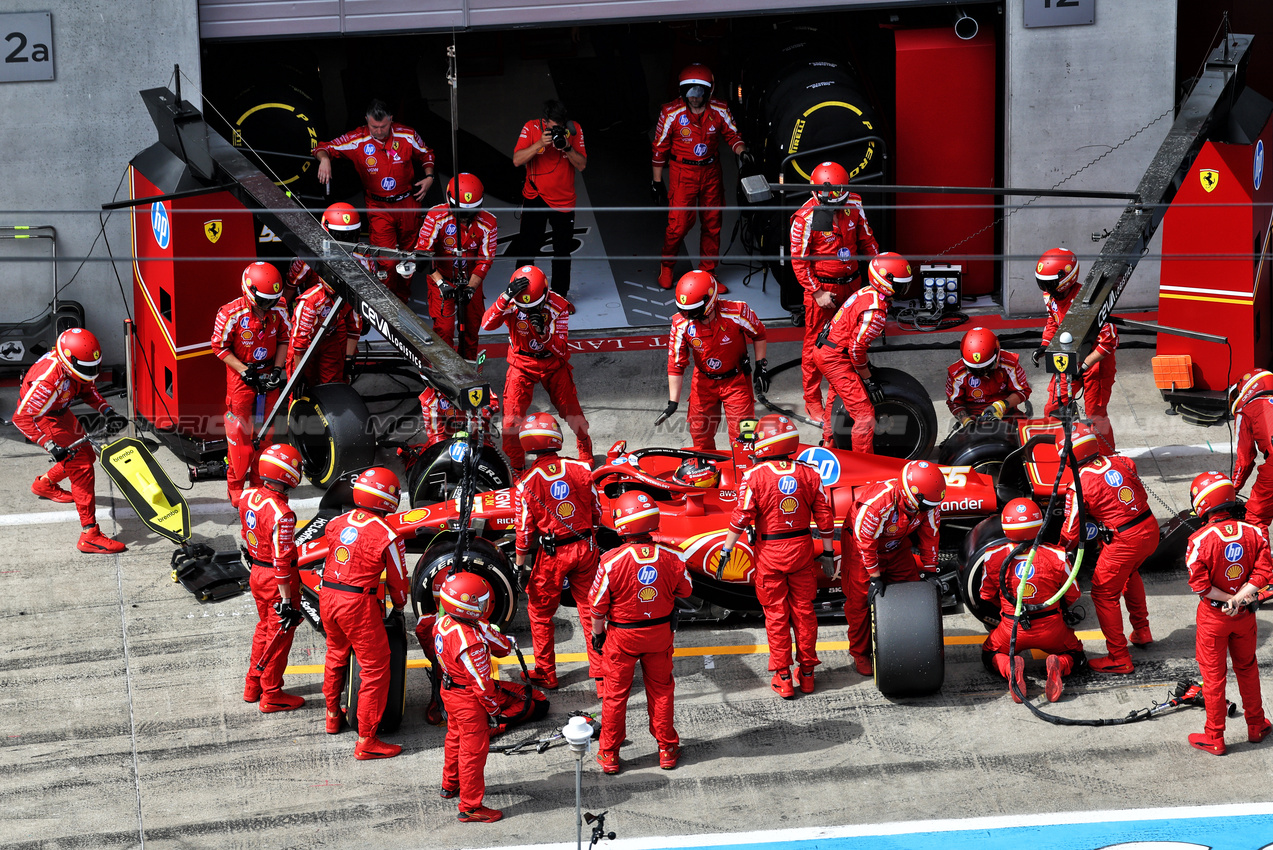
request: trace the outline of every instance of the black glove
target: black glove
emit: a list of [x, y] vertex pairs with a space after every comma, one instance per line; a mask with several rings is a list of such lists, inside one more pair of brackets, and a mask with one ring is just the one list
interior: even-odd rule
[[545, 311], [541, 310], [534, 310], [528, 314], [528, 321], [537, 334], [541, 336], [546, 333], [548, 317]]
[[763, 358], [756, 361], [753, 380], [754, 388], [757, 394], [765, 394], [769, 391], [771, 384], [770, 374], [767, 369], [767, 359]]
[[599, 653], [603, 651], [603, 647], [608, 633], [604, 631], [599, 633], [593, 633], [591, 639], [591, 645], [594, 650]]
[[749, 149], [745, 149], [738, 154], [739, 164], [741, 168], [751, 168], [755, 163], [755, 157]]
[[241, 380], [251, 389], [258, 393], [262, 392], [261, 379], [261, 365], [256, 363], [250, 363], [245, 370], [240, 376]]
[[112, 408], [108, 407], [103, 413], [105, 428], [108, 434], [112, 436], [121, 432], [127, 428], [129, 424], [129, 420], [125, 417], [119, 414]]
[[871, 577], [868, 582], [867, 597], [868, 605], [874, 602], [877, 597], [885, 595], [885, 580], [881, 577]]
[[280, 367], [274, 366], [262, 372], [259, 377], [258, 384], [261, 391], [269, 391], [280, 388], [285, 382], [284, 370]]
[[1079, 376], [1083, 375], [1092, 368], [1094, 364], [1090, 365], [1085, 361], [1080, 364], [1078, 371]]
[[666, 205], [668, 201], [667, 191], [664, 183], [660, 180], [651, 180], [651, 198], [657, 204], [662, 205]]
[[721, 579], [732, 555], [732, 550], [722, 550], [719, 560], [716, 567], [716, 578]]
[[874, 405], [878, 405], [884, 402], [885, 398], [883, 390], [872, 378], [865, 381], [865, 388], [870, 401]]
[[1062, 617], [1067, 626], [1073, 627], [1078, 625], [1085, 617], [1085, 609], [1078, 604], [1073, 606], [1063, 606]]
[[835, 557], [834, 553], [823, 552], [818, 559], [825, 576], [829, 578], [834, 577], [836, 570]]
[[1034, 366], [1039, 366], [1042, 359], [1045, 355], [1047, 350], [1046, 346], [1040, 346], [1030, 355]]
[[297, 626], [303, 618], [302, 612], [293, 607], [290, 602], [279, 600], [274, 604], [273, 608], [278, 618], [279, 627], [285, 631], [289, 631]]
[[678, 408], [679, 404], [677, 401], [669, 401], [663, 412], [656, 420], [654, 424], [656, 427], [664, 423], [669, 417], [675, 413]]
[[509, 300], [515, 299], [515, 297], [528, 289], [530, 283], [529, 278], [522, 276], [513, 279], [506, 288], [505, 293]]
[[54, 440], [48, 440], [42, 446], [44, 450], [48, 452], [55, 463], [60, 463], [72, 454], [70, 450], [59, 445]]

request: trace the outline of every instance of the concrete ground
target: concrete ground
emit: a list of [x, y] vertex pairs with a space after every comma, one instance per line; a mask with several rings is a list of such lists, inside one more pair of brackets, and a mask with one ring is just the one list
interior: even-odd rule
[[[380, 762], [355, 762], [352, 734], [324, 735], [320, 689], [324, 641], [305, 625], [298, 631], [286, 683], [308, 703], [297, 712], [265, 715], [240, 700], [255, 609], [249, 595], [203, 606], [169, 578], [171, 544], [148, 535], [103, 473], [96, 483], [103, 528], [130, 545], [121, 556], [87, 556], [73, 550], [78, 528], [71, 507], [34, 500], [28, 485], [47, 465], [46, 455], [5, 430], [0, 500], [0, 664], [0, 844], [9, 847], [467, 847], [574, 841], [574, 760], [566, 748], [489, 758], [487, 804], [504, 809], [506, 819], [494, 825], [459, 824], [454, 802], [439, 799], [443, 733], [420, 716], [429, 691], [423, 670], [409, 671], [408, 718], [391, 740], [405, 746], [402, 757]], [[1187, 747], [1185, 736], [1202, 728], [1202, 711], [1191, 708], [1135, 725], [1100, 728], [1049, 725], [1014, 703], [979, 661], [980, 625], [966, 614], [946, 618], [946, 679], [939, 695], [891, 701], [851, 668], [842, 625], [824, 625], [817, 693], [784, 703], [769, 692], [761, 624], [684, 628], [676, 643], [697, 653], [677, 659], [677, 722], [685, 749], [679, 769], [660, 771], [639, 696], [632, 700], [622, 774], [604, 778], [591, 758], [584, 762], [584, 806], [609, 813], [606, 824], [623, 838], [992, 815], [1266, 801], [1273, 747], [1246, 744], [1242, 719], [1230, 721], [1230, 755], [1220, 760]], [[1149, 375], [1149, 351], [1121, 351], [1111, 413], [1120, 447], [1135, 451], [1144, 481], [1173, 511], [1187, 506], [1187, 485], [1198, 471], [1230, 468], [1226, 428], [1199, 429], [1167, 416]], [[1197, 674], [1193, 656], [1194, 600], [1180, 572], [1145, 575], [1156, 643], [1134, 653], [1137, 671], [1125, 677], [1085, 674], [1070, 680], [1055, 713], [1071, 718], [1113, 718], [1164, 699], [1175, 680]], [[651, 424], [666, 400], [662, 352], [575, 355], [575, 373], [599, 453], [620, 437], [632, 446], [685, 443], [684, 430], [657, 436]], [[197, 538], [228, 549], [237, 535], [222, 482], [198, 483], [188, 492]], [[570, 710], [598, 707], [578, 661], [560, 665], [564, 680], [544, 729], [563, 723]], [[878, 362], [908, 369], [940, 400], [948, 352], [878, 354]], [[578, 624], [562, 614], [557, 621], [560, 652], [582, 653]], [[1081, 631], [1090, 652], [1103, 652], [1091, 606]], [[772, 396], [795, 402], [798, 382], [793, 371], [778, 380]], [[163, 450], [159, 460], [184, 487], [183, 464]], [[796, 343], [773, 345], [771, 363], [798, 356]], [[1042, 672], [1037, 661], [1030, 671], [1030, 695], [1041, 702]], [[11, 412], [16, 389], [0, 390], [0, 407]], [[1264, 635], [1258, 653], [1266, 671], [1273, 660]], [[529, 646], [525, 616], [511, 629]], [[306, 486], [295, 495], [311, 506], [317, 493]], [[502, 384], [501, 361], [487, 369]], [[1031, 370], [1039, 393], [1045, 377]]]

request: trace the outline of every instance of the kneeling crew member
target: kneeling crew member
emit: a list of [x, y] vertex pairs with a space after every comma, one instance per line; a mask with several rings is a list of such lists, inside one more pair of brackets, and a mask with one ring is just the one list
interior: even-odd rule
[[[1023, 498], [1010, 501], [1001, 512], [1001, 524], [1008, 542], [988, 551], [979, 596], [989, 602], [999, 601], [1002, 619], [982, 645], [982, 662], [990, 672], [996, 673], [1009, 681], [1009, 692], [1015, 702], [1021, 703], [1026, 692], [1022, 651], [1037, 648], [1047, 653], [1045, 665], [1047, 675], [1045, 693], [1049, 702], [1056, 702], [1062, 694], [1064, 676], [1087, 669], [1087, 659], [1082, 644], [1062, 615], [1081, 597], [1078, 583], [1071, 584], [1062, 600], [1044, 609], [1023, 615], [1018, 627], [1015, 647], [1018, 654], [1010, 658], [1008, 654], [1015, 615], [1016, 598], [1024, 594], [1024, 605], [1038, 605], [1053, 597], [1067, 580], [1069, 569], [1065, 551], [1055, 546], [1041, 545], [1036, 549], [1028, 574], [1026, 569], [1030, 548], [1043, 524], [1042, 511], [1033, 501]], [[1005, 582], [1010, 585], [1011, 598], [1003, 593]]]
[[1237, 443], [1233, 483], [1236, 491], [1241, 491], [1255, 467], [1257, 451], [1263, 453], [1265, 460], [1260, 465], [1246, 505], [1245, 520], [1267, 530], [1273, 519], [1273, 466], [1266, 461], [1273, 452], [1273, 373], [1263, 369], [1246, 372], [1231, 391], [1231, 412], [1236, 421]]
[[1238, 684], [1250, 742], [1259, 744], [1273, 729], [1264, 712], [1256, 657], [1258, 621], [1249, 605], [1273, 577], [1273, 561], [1264, 529], [1236, 519], [1232, 513], [1238, 504], [1233, 483], [1220, 472], [1207, 472], [1196, 477], [1191, 487], [1191, 503], [1195, 514], [1204, 520], [1205, 525], [1191, 535], [1186, 548], [1186, 563], [1190, 588], [1201, 597], [1197, 610], [1196, 657], [1202, 679], [1206, 720], [1203, 732], [1188, 735], [1191, 746], [1219, 756], [1225, 753], [1227, 654], [1232, 657], [1233, 671]]
[[688, 570], [679, 551], [655, 543], [651, 535], [659, 529], [659, 507], [647, 494], [635, 491], [622, 494], [615, 502], [613, 514], [614, 527], [626, 544], [605, 556], [590, 591], [592, 647], [604, 655], [605, 679], [601, 735], [597, 759], [606, 775], [620, 772], [619, 748], [626, 736], [627, 704], [637, 663], [641, 665], [651, 732], [658, 743], [660, 768], [667, 770], [675, 769], [680, 755], [679, 737], [673, 725], [673, 648], [675, 599], [688, 597], [693, 592]]
[[998, 339], [993, 331], [983, 328], [974, 328], [966, 333], [961, 343], [961, 359], [948, 367], [946, 387], [947, 404], [952, 414], [962, 426], [978, 418], [991, 418], [1002, 421], [1007, 415], [1020, 416], [1019, 406], [1028, 399], [1031, 391], [1026, 373], [1015, 352], [1001, 351]]
[[[773, 674], [770, 687], [784, 700], [795, 697], [791, 673], [793, 632], [795, 639], [800, 691], [807, 694], [814, 691], [814, 669], [820, 662], [816, 654], [817, 622], [813, 604], [819, 578], [815, 550], [834, 572], [832, 541], [835, 521], [816, 469], [791, 459], [799, 447], [799, 433], [789, 418], [778, 414], [768, 414], [758, 422], [753, 455], [760, 462], [745, 473], [717, 567], [717, 577], [723, 580], [733, 546], [748, 527], [755, 526], [757, 534], [755, 588], [764, 613], [769, 652], [769, 669]], [[822, 542], [818, 550], [811, 546], [809, 527], [816, 521]]]
[[375, 736], [386, 705], [390, 674], [390, 650], [384, 622], [383, 607], [376, 595], [382, 572], [386, 577], [386, 590], [395, 611], [403, 611], [409, 589], [404, 542], [382, 518], [397, 507], [401, 489], [395, 473], [382, 467], [373, 467], [356, 476], [353, 485], [354, 510], [330, 521], [323, 532], [328, 548], [320, 594], [320, 608], [327, 644], [323, 690], [327, 708], [326, 733], [339, 734], [346, 718], [339, 701], [345, 684], [345, 671], [351, 649], [356, 654], [362, 672], [358, 705], [358, 739], [354, 755], [359, 760], [394, 757], [402, 751], [400, 746], [382, 742]]

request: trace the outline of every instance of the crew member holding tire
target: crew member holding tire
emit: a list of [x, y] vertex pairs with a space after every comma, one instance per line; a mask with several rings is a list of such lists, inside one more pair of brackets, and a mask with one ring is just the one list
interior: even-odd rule
[[816, 522], [821, 539], [820, 558], [834, 572], [832, 542], [834, 519], [819, 474], [813, 467], [791, 460], [799, 445], [799, 432], [788, 417], [769, 413], [758, 421], [753, 455], [759, 462], [744, 474], [717, 568], [717, 578], [723, 578], [734, 545], [747, 528], [754, 526], [757, 532], [755, 590], [764, 611], [772, 689], [785, 700], [796, 695], [791, 673], [793, 633], [795, 641], [799, 691], [806, 694], [814, 691], [814, 669], [820, 662], [816, 654], [817, 622], [813, 606], [818, 580], [817, 560], [810, 539], [810, 525]]
[[[306, 284], [307, 288], [294, 304], [292, 327], [287, 350], [286, 371], [289, 377], [294, 374], [296, 365], [307, 351], [319, 329], [333, 308], [336, 296], [334, 290], [307, 264], [298, 258], [290, 266], [285, 286], [284, 299], [288, 285]], [[356, 354], [358, 341], [362, 331], [361, 320], [347, 301], [342, 301], [337, 315], [333, 318], [306, 366], [303, 379], [311, 385], [346, 381], [346, 366], [348, 358]], [[323, 216], [322, 225], [328, 232], [339, 236], [356, 233], [360, 226], [359, 214], [350, 204], [338, 203], [328, 207]]]
[[[536, 413], [522, 419], [518, 433], [523, 451], [535, 456], [535, 461], [513, 487], [513, 508], [516, 537], [515, 564], [520, 573], [525, 567], [528, 553], [537, 542], [539, 549], [526, 587], [528, 611], [536, 666], [529, 674], [532, 683], [548, 689], [557, 689], [554, 614], [560, 605], [563, 583], [568, 580], [584, 635], [591, 633], [591, 610], [588, 596], [597, 568], [599, 552], [593, 535], [601, 522], [600, 504], [588, 463], [558, 456], [563, 437], [557, 421], [548, 413]], [[600, 653], [589, 643], [587, 650], [589, 676], [596, 679], [597, 696], [601, 698], [603, 672]]]
[[[823, 420], [822, 386], [823, 376], [815, 363], [816, 340], [822, 329], [853, 291], [860, 287], [860, 258], [868, 260], [879, 253], [879, 248], [868, 222], [859, 196], [849, 191], [815, 188], [810, 199], [791, 216], [789, 245], [792, 269], [803, 290], [805, 316], [801, 366], [805, 407], [808, 417]], [[849, 184], [849, 174], [840, 164], [830, 161], [819, 164], [811, 173], [810, 182], [814, 187]]]
[[381, 741], [375, 736], [386, 706], [390, 674], [390, 650], [384, 622], [383, 604], [376, 598], [382, 572], [386, 577], [385, 588], [395, 611], [403, 610], [409, 590], [404, 542], [382, 518], [397, 508], [401, 489], [395, 473], [382, 467], [373, 467], [356, 476], [353, 483], [354, 510], [330, 520], [323, 532], [328, 547], [320, 593], [320, 610], [327, 643], [323, 689], [326, 706], [326, 733], [338, 734], [347, 722], [340, 700], [351, 649], [361, 668], [361, 684], [358, 696], [357, 717], [359, 735], [354, 754], [358, 760], [395, 757], [402, 747]]
[[502, 446], [515, 472], [525, 469], [525, 455], [518, 436], [519, 428], [532, 399], [536, 384], [542, 384], [557, 411], [574, 433], [579, 460], [592, 464], [592, 442], [588, 432], [588, 423], [579, 404], [567, 347], [569, 317], [576, 310], [569, 301], [549, 289], [548, 281], [538, 268], [529, 265], [518, 268], [513, 274], [509, 286], [486, 311], [481, 322], [482, 331], [493, 331], [502, 324], [507, 326], [510, 338], [504, 393], [502, 425]]
[[897, 288], [909, 284], [912, 274], [909, 262], [895, 252], [876, 255], [868, 264], [867, 284], [847, 299], [818, 333], [813, 354], [817, 367], [828, 380], [830, 388], [824, 407], [823, 428], [823, 446], [833, 447], [834, 398], [839, 397], [852, 421], [852, 451], [873, 454], [875, 426], [874, 405], [884, 401], [883, 391], [871, 378], [868, 348], [883, 333], [888, 311]]
[[[419, 232], [421, 211], [419, 207], [434, 180], [434, 155], [414, 129], [394, 122], [392, 112], [383, 101], [374, 98], [367, 107], [365, 124], [333, 140], [318, 143], [312, 152], [319, 163], [316, 175], [319, 182], [330, 187], [332, 159], [347, 159], [353, 164], [362, 182], [370, 223], [370, 241], [374, 246], [410, 250]], [[381, 259], [377, 275], [395, 295], [405, 302], [410, 298], [410, 284], [395, 272], [396, 259]], [[423, 171], [423, 178], [415, 181], [415, 170], [418, 165]]]
[[[844, 593], [850, 650], [858, 673], [869, 676], [873, 674], [870, 628], [870, 606], [876, 596], [885, 593], [887, 584], [920, 580], [923, 574], [936, 575], [941, 504], [945, 494], [945, 479], [938, 465], [926, 461], [912, 461], [905, 464], [899, 477], [872, 485], [856, 496], [848, 514], [849, 523], [842, 534], [841, 586]], [[918, 537], [917, 551], [912, 545], [912, 534]]]
[[1020, 416], [1019, 406], [1027, 400], [1031, 391], [1026, 373], [1015, 353], [1001, 350], [997, 336], [990, 330], [978, 327], [970, 330], [963, 337], [960, 348], [961, 359], [948, 367], [946, 386], [947, 405], [955, 419], [963, 426], [979, 418], [1001, 419]]
[[[1118, 345], [1117, 331], [1112, 324], [1106, 323], [1100, 329], [1093, 348], [1080, 365], [1085, 417], [1090, 420], [1100, 439], [1102, 453], [1111, 454], [1115, 451], [1115, 441], [1107, 409], [1115, 379], [1116, 363], [1115, 352]], [[1041, 345], [1032, 355], [1033, 364], [1038, 366], [1059, 326], [1064, 320], [1080, 289], [1078, 260], [1072, 251], [1058, 248], [1044, 252], [1036, 265], [1036, 281], [1044, 296], [1044, 303], [1048, 315], [1042, 335]], [[1073, 399], [1061, 389], [1061, 375], [1053, 375], [1049, 387], [1049, 394], [1045, 414], [1050, 416]]]
[[[672, 288], [674, 268], [680, 243], [695, 223], [696, 209], [701, 216], [699, 270], [713, 273], [718, 262], [724, 193], [722, 171], [717, 152], [722, 141], [746, 163], [751, 156], [738, 132], [736, 123], [726, 103], [711, 97], [715, 77], [705, 65], [695, 64], [686, 67], [679, 76], [680, 98], [662, 106], [656, 125], [652, 155], [652, 194], [655, 202], [669, 204], [669, 216], [662, 249], [662, 261], [657, 283], [664, 289]], [[668, 188], [663, 188], [663, 169], [669, 167]], [[721, 295], [729, 291], [722, 286]]]
[[1099, 437], [1093, 428], [1083, 423], [1075, 423], [1071, 436], [1074, 458], [1079, 467], [1078, 481], [1069, 483], [1066, 493], [1066, 520], [1061, 532], [1061, 540], [1069, 549], [1083, 544], [1084, 529], [1079, 526], [1075, 485], [1081, 488], [1087, 521], [1101, 525], [1111, 533], [1111, 539], [1102, 548], [1092, 576], [1090, 594], [1108, 650], [1108, 655], [1091, 658], [1090, 667], [1098, 672], [1128, 674], [1135, 670], [1128, 648], [1128, 638], [1124, 633], [1120, 598], [1125, 602], [1132, 626], [1130, 642], [1142, 648], [1152, 642], [1144, 585], [1139, 572], [1140, 565], [1155, 551], [1160, 537], [1158, 524], [1148, 504], [1148, 496], [1132, 460], [1123, 456], [1102, 457]]
[[[746, 302], [718, 299], [719, 286], [713, 274], [705, 271], [690, 271], [676, 285], [675, 304], [678, 312], [672, 319], [668, 343], [668, 369], [669, 403], [654, 425], [660, 425], [677, 410], [681, 396], [684, 373], [692, 358], [694, 364], [687, 420], [693, 449], [715, 450], [715, 436], [724, 410], [730, 441], [737, 435], [740, 421], [754, 417], [753, 383], [757, 391], [766, 392], [769, 386], [766, 355], [767, 345], [765, 326]], [[754, 380], [747, 348], [748, 339], [752, 341], [756, 358]]]
[[261, 713], [295, 710], [304, 705], [303, 697], [283, 691], [283, 678], [296, 626], [303, 616], [293, 603], [301, 594], [294, 535], [296, 517], [288, 502], [288, 493], [300, 483], [302, 458], [292, 445], [276, 444], [264, 449], [258, 460], [258, 473], [262, 483], [260, 487], [245, 490], [240, 501], [241, 532], [251, 565], [250, 588], [259, 616], [253, 638], [243, 697], [245, 702], [258, 702]]
[[[226, 364], [226, 401], [225, 424], [227, 444], [227, 489], [230, 502], [237, 509], [242, 490], [255, 470], [255, 420], [259, 406], [262, 416], [272, 407], [284, 382], [283, 369], [288, 353], [286, 342], [290, 335], [290, 323], [285, 310], [279, 302], [282, 291], [282, 278], [271, 263], [258, 261], [246, 266], [241, 278], [242, 296], [222, 306], [215, 317], [211, 341], [212, 352]], [[259, 486], [259, 481], [252, 479], [251, 486]]]
[[[419, 231], [415, 250], [432, 256], [432, 269], [429, 275], [428, 306], [435, 333], [468, 360], [476, 359], [479, 327], [482, 320], [485, 304], [482, 284], [495, 258], [498, 230], [495, 216], [481, 208], [484, 200], [484, 186], [474, 174], [462, 173], [448, 183], [445, 203], [436, 205], [429, 210]], [[463, 325], [457, 339], [457, 323]]]
[[[1055, 546], [1039, 545], [1030, 560], [1030, 548], [1043, 524], [1042, 510], [1032, 500], [1021, 498], [1009, 501], [1001, 513], [1001, 525], [1008, 542], [989, 550], [983, 562], [984, 571], [979, 596], [988, 602], [1000, 604], [1001, 620], [982, 645], [982, 662], [986, 669], [1008, 680], [1010, 697], [1019, 704], [1026, 695], [1023, 650], [1038, 649], [1047, 653], [1045, 694], [1049, 702], [1056, 702], [1063, 693], [1063, 678], [1086, 669], [1088, 662], [1081, 642], [1065, 619], [1069, 609], [1081, 597], [1078, 583], [1072, 583], [1060, 601], [1040, 610], [1024, 614], [1017, 626], [1015, 648], [1018, 654], [1008, 655], [1015, 618], [1016, 598], [1024, 596], [1024, 605], [1038, 605], [1053, 597], [1067, 581], [1069, 569], [1065, 551]], [[1005, 584], [1011, 584], [1008, 594], [1004, 594]]]
[[1273, 564], [1265, 529], [1236, 519], [1237, 497], [1233, 482], [1219, 472], [1203, 472], [1191, 484], [1191, 503], [1195, 514], [1206, 523], [1190, 536], [1185, 552], [1189, 586], [1201, 598], [1197, 607], [1196, 658], [1202, 679], [1206, 720], [1203, 732], [1188, 735], [1190, 746], [1218, 756], [1225, 754], [1227, 656], [1231, 656], [1247, 727], [1249, 742], [1261, 743], [1273, 729], [1263, 710], [1257, 659], [1257, 623], [1252, 604], [1258, 593], [1273, 580]]
[[591, 611], [591, 646], [603, 656], [606, 686], [602, 706], [601, 732], [597, 760], [605, 774], [620, 773], [619, 748], [626, 737], [626, 712], [636, 665], [641, 664], [651, 733], [657, 741], [660, 767], [667, 771], [676, 768], [680, 752], [679, 736], [673, 724], [674, 683], [673, 658], [675, 599], [688, 597], [693, 590], [687, 566], [678, 550], [656, 544], [651, 535], [659, 529], [660, 507], [645, 493], [630, 490], [615, 500], [612, 515], [615, 529], [625, 544], [607, 555], [598, 569], [589, 594]]
[[1245, 521], [1267, 530], [1273, 519], [1273, 466], [1266, 460], [1273, 452], [1273, 374], [1263, 368], [1246, 372], [1234, 386], [1230, 394], [1230, 410], [1236, 421], [1237, 443], [1233, 483], [1236, 490], [1241, 491], [1255, 467], [1257, 450], [1264, 455], [1265, 461], [1261, 463], [1245, 507]]
[[[101, 346], [94, 334], [84, 328], [71, 328], [59, 334], [52, 351], [41, 356], [26, 372], [21, 383], [18, 403], [11, 422], [26, 438], [49, 453], [54, 465], [32, 482], [31, 491], [37, 497], [59, 503], [74, 502], [83, 529], [76, 547], [83, 553], [114, 554], [126, 551], [125, 544], [102, 535], [95, 516], [95, 449], [86, 441], [71, 449], [72, 445], [85, 436], [79, 421], [68, 409], [77, 400], [82, 400], [104, 417], [108, 431], [117, 433], [127, 427], [128, 419], [116, 413], [96, 389], [95, 383], [101, 359]], [[70, 492], [59, 486], [59, 482], [67, 478], [72, 482]]]

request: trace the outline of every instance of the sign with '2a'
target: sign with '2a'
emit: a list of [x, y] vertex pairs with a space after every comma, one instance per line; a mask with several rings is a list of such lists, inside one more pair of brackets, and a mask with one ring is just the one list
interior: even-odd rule
[[54, 80], [54, 68], [51, 12], [32, 12], [28, 13], [0, 13], [0, 82], [37, 81]]

